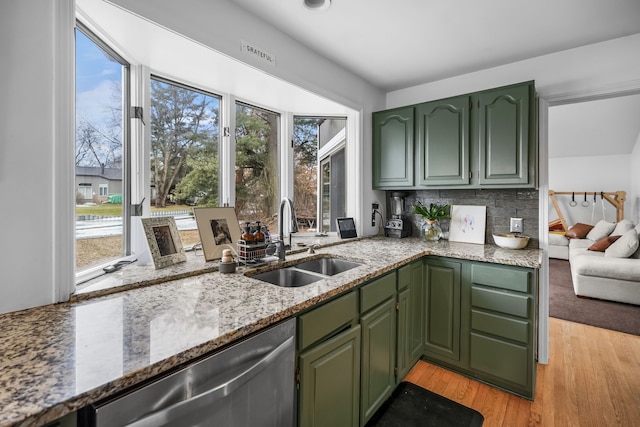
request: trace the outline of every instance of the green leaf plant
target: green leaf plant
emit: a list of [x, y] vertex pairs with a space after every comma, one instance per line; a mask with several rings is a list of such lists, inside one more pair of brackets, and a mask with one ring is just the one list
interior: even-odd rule
[[449, 212], [450, 204], [440, 205], [432, 203], [427, 207], [419, 201], [413, 206], [414, 213], [421, 216], [424, 220], [436, 221], [443, 218], [449, 218]]

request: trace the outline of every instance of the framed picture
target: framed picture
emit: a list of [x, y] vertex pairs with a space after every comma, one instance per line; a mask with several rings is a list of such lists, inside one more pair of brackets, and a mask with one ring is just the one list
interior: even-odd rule
[[213, 207], [211, 208], [193, 208], [197, 226], [202, 245], [203, 250], [206, 261], [220, 259], [222, 255], [222, 250], [226, 248], [231, 248], [237, 254], [237, 242], [240, 238], [241, 232], [234, 207]]
[[450, 213], [451, 220], [449, 230], [449, 241], [454, 241], [470, 243], [485, 244], [486, 214], [486, 206], [462, 205], [452, 205]]
[[152, 218], [143, 218], [141, 219], [154, 265], [156, 269], [165, 267], [186, 261], [186, 256], [175, 221], [173, 217], [156, 217]]

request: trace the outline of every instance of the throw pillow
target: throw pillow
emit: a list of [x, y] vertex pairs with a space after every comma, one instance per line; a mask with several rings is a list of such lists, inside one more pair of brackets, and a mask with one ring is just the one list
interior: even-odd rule
[[605, 237], [609, 236], [614, 229], [616, 225], [615, 223], [604, 221], [606, 220], [600, 220], [595, 226], [592, 230], [590, 230], [586, 237], [588, 239], [593, 241], [597, 241]]
[[632, 229], [623, 235], [614, 243], [605, 250], [605, 257], [623, 258], [627, 258], [634, 254], [639, 247], [638, 234], [636, 230]]
[[622, 235], [634, 228], [635, 228], [634, 223], [627, 219], [624, 219], [622, 220], [616, 224], [615, 228], [611, 234], [613, 236], [618, 235]]
[[588, 250], [593, 251], [603, 252], [616, 241], [621, 237], [620, 235], [612, 236], [614, 235], [606, 237], [605, 237], [599, 240], [588, 248]]
[[581, 223], [577, 223], [569, 229], [565, 235], [566, 237], [571, 238], [581, 239], [585, 237], [594, 227], [591, 225]]

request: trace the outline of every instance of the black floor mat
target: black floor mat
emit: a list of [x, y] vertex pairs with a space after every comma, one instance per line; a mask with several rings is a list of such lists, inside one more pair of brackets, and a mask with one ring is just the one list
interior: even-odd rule
[[408, 382], [401, 382], [392, 395], [374, 415], [365, 427], [481, 427], [485, 419], [479, 412]]

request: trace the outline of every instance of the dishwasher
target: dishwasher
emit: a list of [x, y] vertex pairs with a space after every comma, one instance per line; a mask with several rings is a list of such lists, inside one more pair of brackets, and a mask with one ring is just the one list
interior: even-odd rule
[[268, 426], [273, 427], [294, 426], [296, 421], [295, 396], [295, 319], [291, 319], [255, 335], [230, 347], [167, 376], [114, 398], [101, 401], [82, 410], [79, 419], [79, 424], [94, 427], [114, 427], [118, 426], [145, 427], [174, 426], [187, 427], [223, 426], [227, 427], [244, 426]]

